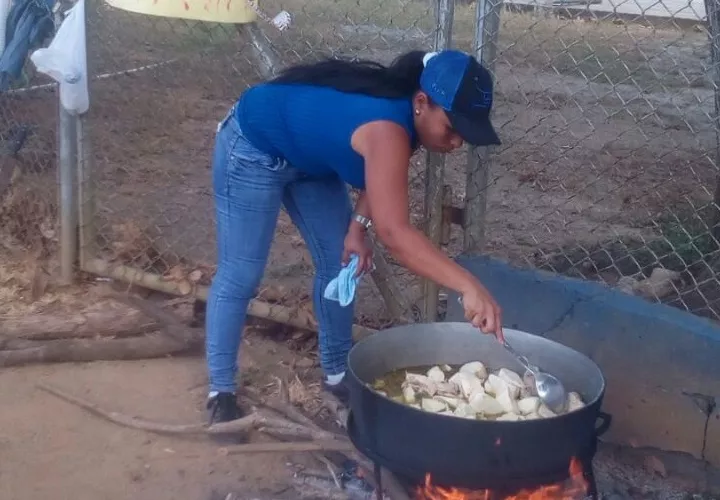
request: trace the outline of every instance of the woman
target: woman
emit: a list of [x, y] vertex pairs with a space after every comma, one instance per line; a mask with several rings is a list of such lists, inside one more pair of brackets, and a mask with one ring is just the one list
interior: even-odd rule
[[[347, 355], [351, 347], [352, 304], [346, 307], [322, 297], [326, 287], [353, 254], [358, 255], [358, 275], [371, 268], [371, 251], [365, 235], [372, 223], [377, 235], [397, 260], [408, 269], [460, 294], [467, 319], [485, 332], [501, 336], [501, 310], [480, 282], [436, 248], [408, 219], [408, 171], [411, 154], [421, 145], [431, 151], [447, 153], [461, 146], [464, 140], [474, 145], [500, 144], [489, 118], [492, 101], [492, 82], [489, 73], [472, 57], [454, 50], [435, 53], [409, 52], [388, 67], [372, 62], [329, 61], [292, 67], [273, 80], [247, 89], [218, 127], [213, 163], [213, 179], [217, 219], [218, 269], [211, 287], [207, 308], [207, 359], [210, 382], [208, 403], [211, 424], [239, 418], [235, 395], [236, 360], [248, 304], [261, 281], [280, 209], [283, 205], [305, 240], [316, 267], [313, 296], [315, 314], [319, 324], [319, 353], [325, 377], [323, 387], [345, 402], [348, 392], [343, 382]], [[346, 183], [362, 191], [353, 211], [348, 195]]]

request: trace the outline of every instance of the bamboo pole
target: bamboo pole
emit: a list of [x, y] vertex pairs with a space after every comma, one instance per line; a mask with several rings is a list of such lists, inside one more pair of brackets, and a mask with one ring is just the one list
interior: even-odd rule
[[[117, 280], [128, 284], [141, 286], [153, 290], [179, 296], [191, 295], [203, 301], [207, 300], [208, 292], [208, 286], [196, 286], [190, 294], [181, 293], [179, 285], [173, 281], [163, 279], [160, 275], [150, 273], [124, 265], [110, 263], [101, 259], [94, 258], [85, 262], [84, 270], [93, 274]], [[306, 330], [317, 331], [316, 327], [306, 316], [298, 314], [297, 310], [278, 304], [272, 304], [255, 299], [249, 301], [248, 314], [255, 317], [269, 320]], [[376, 330], [353, 324], [352, 331], [353, 339], [357, 342], [373, 334]]]

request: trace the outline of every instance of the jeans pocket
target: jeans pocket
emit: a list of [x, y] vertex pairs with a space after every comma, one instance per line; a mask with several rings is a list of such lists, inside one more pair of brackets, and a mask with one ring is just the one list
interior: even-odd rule
[[283, 159], [277, 158], [258, 149], [247, 139], [238, 126], [235, 139], [231, 145], [229, 153], [229, 161], [231, 165], [242, 165], [245, 167], [258, 167], [266, 170], [277, 171], [284, 169], [287, 165]]

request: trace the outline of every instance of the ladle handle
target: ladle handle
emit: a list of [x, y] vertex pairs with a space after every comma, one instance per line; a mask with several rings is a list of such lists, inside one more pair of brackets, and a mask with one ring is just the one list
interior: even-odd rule
[[530, 364], [528, 359], [524, 356], [517, 353], [511, 345], [505, 340], [503, 339], [502, 344], [510, 353], [514, 355], [517, 359], [526, 369], [532, 373], [536, 372], [536, 368]]
[[[530, 364], [528, 359], [515, 351], [505, 339], [500, 340], [500, 342], [510, 353], [514, 355], [521, 364], [529, 371], [534, 374], [537, 370], [537, 368]], [[462, 296], [458, 296], [457, 301], [462, 307], [463, 303]]]

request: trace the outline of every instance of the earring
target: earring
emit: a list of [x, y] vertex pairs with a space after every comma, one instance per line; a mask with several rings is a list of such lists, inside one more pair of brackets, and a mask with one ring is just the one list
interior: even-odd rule
[[419, 109], [415, 109], [415, 114], [418, 115], [420, 114], [420, 110]]

